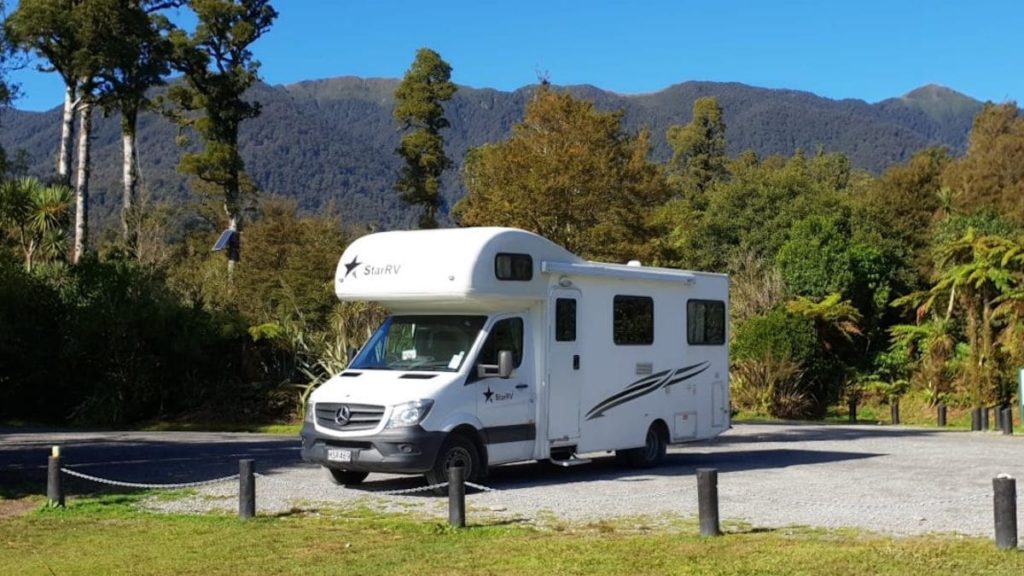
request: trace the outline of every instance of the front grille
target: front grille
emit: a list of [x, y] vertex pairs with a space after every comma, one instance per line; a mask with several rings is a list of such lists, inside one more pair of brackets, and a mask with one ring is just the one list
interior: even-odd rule
[[[339, 431], [356, 431], [373, 429], [378, 425], [385, 411], [385, 406], [359, 404], [333, 403], [317, 403], [315, 407], [315, 413], [317, 424], [327, 429]], [[339, 409], [346, 405], [350, 412], [350, 419], [345, 425], [339, 424], [336, 420]]]

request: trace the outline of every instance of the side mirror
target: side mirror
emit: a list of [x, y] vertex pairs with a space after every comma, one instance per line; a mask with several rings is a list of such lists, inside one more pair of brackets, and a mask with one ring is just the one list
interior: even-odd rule
[[507, 350], [501, 350], [499, 353], [498, 376], [503, 379], [507, 379], [511, 376], [513, 369], [513, 359], [512, 352]]
[[507, 350], [501, 350], [498, 354], [498, 365], [477, 364], [477, 374], [479, 378], [494, 377], [496, 376], [503, 379], [508, 379], [511, 375], [514, 369], [512, 352]]

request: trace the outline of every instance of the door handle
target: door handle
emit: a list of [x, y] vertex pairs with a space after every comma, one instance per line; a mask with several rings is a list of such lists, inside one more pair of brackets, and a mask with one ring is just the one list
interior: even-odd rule
[[517, 389], [524, 389], [528, 388], [528, 385], [523, 383], [524, 384], [518, 384], [514, 387]]
[[574, 371], [575, 370], [579, 370], [580, 366], [580, 357], [577, 353], [577, 355], [573, 355], [573, 359], [572, 363]]

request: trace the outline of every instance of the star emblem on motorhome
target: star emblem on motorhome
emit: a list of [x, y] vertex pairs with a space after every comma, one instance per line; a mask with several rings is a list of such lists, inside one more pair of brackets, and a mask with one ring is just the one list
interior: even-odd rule
[[485, 397], [485, 402], [492, 402], [493, 400], [494, 392], [488, 386], [488, 388], [483, 394]]
[[358, 257], [357, 255], [353, 257], [351, 262], [344, 264], [346, 271], [345, 275], [343, 279], [348, 277], [358, 266], [363, 263], [358, 261]]

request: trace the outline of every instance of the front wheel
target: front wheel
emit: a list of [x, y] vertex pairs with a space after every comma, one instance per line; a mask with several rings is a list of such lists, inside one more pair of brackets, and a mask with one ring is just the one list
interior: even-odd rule
[[346, 470], [331, 468], [326, 468], [328, 473], [328, 477], [335, 485], [350, 486], [361, 484], [369, 474], [368, 472]]
[[[476, 481], [480, 475], [481, 469], [480, 459], [475, 446], [472, 441], [461, 435], [452, 435], [447, 438], [441, 447], [433, 467], [424, 474], [428, 484], [432, 486], [448, 482], [450, 468], [457, 466], [464, 468], [464, 477], [466, 481]], [[447, 493], [447, 487], [433, 488], [435, 494], [442, 495]]]
[[622, 451], [624, 458], [631, 467], [638, 468], [649, 468], [654, 467], [661, 463], [665, 456], [667, 449], [667, 439], [658, 423], [653, 423], [648, 430], [645, 439], [645, 444], [643, 447]]

